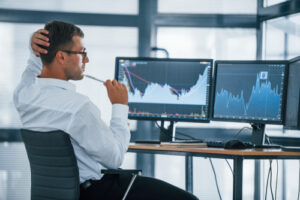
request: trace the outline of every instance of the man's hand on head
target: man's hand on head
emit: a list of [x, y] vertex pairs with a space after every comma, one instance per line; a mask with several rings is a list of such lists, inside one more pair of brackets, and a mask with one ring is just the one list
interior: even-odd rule
[[49, 39], [46, 35], [48, 35], [48, 31], [44, 29], [40, 29], [37, 31], [33, 33], [31, 40], [31, 47], [35, 55], [39, 57], [41, 53], [46, 54], [48, 53], [46, 49], [41, 48], [40, 46], [44, 46], [46, 47], [50, 46]]
[[106, 86], [108, 94], [108, 96], [112, 104], [121, 104], [128, 105], [128, 94], [126, 86], [123, 84], [114, 80], [112, 81], [108, 80], [103, 84]]

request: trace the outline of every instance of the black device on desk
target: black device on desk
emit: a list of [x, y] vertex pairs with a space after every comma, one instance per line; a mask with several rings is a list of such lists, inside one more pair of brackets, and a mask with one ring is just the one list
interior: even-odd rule
[[244, 122], [250, 123], [252, 127], [252, 143], [255, 145], [260, 145], [264, 144], [265, 128], [265, 124], [283, 124], [284, 119], [287, 83], [288, 61], [215, 61], [215, 76], [213, 98], [213, 119], [221, 121]]
[[[210, 118], [210, 102], [212, 79], [212, 71], [213, 59], [173, 59], [129, 57], [116, 57], [116, 64], [115, 79], [125, 84], [128, 91], [129, 119], [146, 120], [157, 120], [161, 121], [161, 135], [160, 140], [164, 142], [172, 141], [175, 134], [175, 122], [187, 121], [188, 122], [209, 122]], [[164, 121], [170, 121], [169, 129], [164, 128]]]
[[225, 149], [240, 149], [253, 148], [253, 145], [252, 144], [243, 142], [239, 140], [230, 140], [226, 142], [224, 146]]
[[252, 148], [255, 146], [250, 143], [246, 143], [239, 140], [229, 140], [225, 142], [221, 141], [206, 141], [207, 147], [219, 148], [232, 149], [243, 149]]
[[284, 151], [293, 152], [300, 152], [300, 146], [282, 146], [282, 150]]
[[171, 141], [171, 143], [204, 143], [204, 141], [199, 139], [188, 139], [186, 140], [179, 140]]
[[232, 139], [225, 142], [221, 141], [206, 141], [207, 147], [212, 147], [228, 149], [243, 149], [260, 148], [268, 148], [266, 149], [273, 148], [281, 148], [281, 146], [277, 145], [266, 145], [268, 144], [262, 145], [256, 145], [249, 142], [244, 142], [236, 139]]
[[160, 144], [161, 143], [160, 140], [138, 140], [134, 141], [136, 144]]

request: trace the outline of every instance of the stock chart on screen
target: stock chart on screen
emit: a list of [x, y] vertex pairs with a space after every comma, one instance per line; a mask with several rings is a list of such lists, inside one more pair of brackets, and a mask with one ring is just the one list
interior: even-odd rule
[[192, 121], [195, 120], [208, 120], [210, 84], [212, 60], [179, 59], [127, 58], [117, 58], [117, 68], [116, 75], [118, 80], [125, 84], [128, 90], [129, 102], [129, 117], [132, 118], [163, 119]]
[[286, 64], [266, 63], [216, 63], [216, 80], [214, 102], [214, 112], [213, 117], [217, 119], [232, 119], [250, 121], [259, 121], [282, 122], [282, 112], [283, 98], [285, 87], [285, 76]]

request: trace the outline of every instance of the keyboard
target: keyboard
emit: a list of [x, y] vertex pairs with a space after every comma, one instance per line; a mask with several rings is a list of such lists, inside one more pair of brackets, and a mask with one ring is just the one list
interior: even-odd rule
[[135, 143], [138, 144], [159, 144], [162, 143], [158, 140], [136, 140]]
[[[206, 141], [207, 147], [221, 148], [230, 149], [244, 149], [253, 148], [256, 146], [251, 143], [245, 142], [244, 142], [236, 140], [234, 140], [239, 142], [239, 144], [235, 143], [237, 144], [230, 144], [230, 141], [225, 142], [221, 141]], [[233, 141], [232, 139], [231, 141]]]
[[225, 143], [222, 141], [205, 141], [205, 142], [207, 145], [207, 147], [211, 147], [224, 148], [225, 147]]
[[202, 140], [197, 140], [199, 139], [195, 140], [191, 139], [192, 140], [179, 140], [171, 141], [171, 143], [204, 143], [204, 141]]

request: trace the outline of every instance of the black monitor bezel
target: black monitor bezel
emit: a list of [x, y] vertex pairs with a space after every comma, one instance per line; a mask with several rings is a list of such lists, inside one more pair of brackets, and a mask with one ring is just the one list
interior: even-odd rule
[[213, 76], [213, 59], [207, 59], [187, 58], [161, 58], [141, 57], [116, 57], [115, 62], [115, 78], [118, 82], [119, 63], [119, 60], [129, 60], [150, 61], [172, 61], [185, 62], [189, 61], [194, 62], [211, 62], [210, 78], [208, 91], [209, 95], [208, 100], [207, 118], [205, 119], [182, 119], [166, 117], [146, 117], [130, 116], [128, 113], [128, 118], [130, 119], [141, 120], [160, 121], [164, 121], [185, 122], [190, 122], [205, 123], [209, 123], [211, 119], [211, 99], [212, 97], [211, 90], [213, 79], [212, 74]]
[[[285, 118], [285, 120], [283, 128], [287, 130], [300, 130], [300, 105], [298, 105], [298, 116], [297, 121], [298, 121], [297, 125], [295, 125], [287, 124], [287, 118]], [[289, 65], [288, 77], [289, 75], [290, 77], [290, 72], [291, 66], [295, 64], [295, 63], [299, 63], [300, 61], [300, 56], [298, 56], [293, 58], [289, 60], [288, 59]], [[289, 96], [288, 94], [290, 81], [288, 78], [287, 83], [288, 81], [287, 90], [287, 94], [285, 106], [289, 103], [288, 100]], [[286, 115], [288, 111], [286, 109], [285, 113]], [[299, 98], [299, 102], [300, 104], [300, 100]]]
[[[282, 125], [285, 123], [286, 97], [287, 99], [288, 74], [289, 62], [286, 60], [258, 60], [260, 61], [254, 60], [216, 60], [214, 64], [213, 80], [213, 84], [212, 89], [213, 89], [212, 94], [212, 98], [211, 107], [212, 105], [211, 119], [214, 121], [218, 121], [237, 122], [247, 123], [260, 124], [275, 124]], [[215, 98], [217, 78], [217, 72], [219, 63], [220, 64], [285, 64], [284, 79], [284, 85], [282, 97], [281, 119], [281, 120], [276, 121], [270, 120], [262, 120], [242, 119], [222, 118], [216, 118], [214, 115]]]

